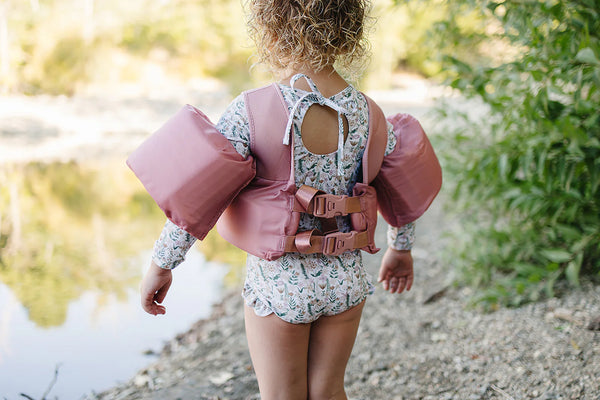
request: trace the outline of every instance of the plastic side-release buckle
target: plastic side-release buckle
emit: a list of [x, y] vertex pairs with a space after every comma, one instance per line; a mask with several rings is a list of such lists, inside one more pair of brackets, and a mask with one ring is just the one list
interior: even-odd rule
[[341, 196], [328, 194], [314, 196], [313, 205], [313, 215], [320, 218], [332, 218], [338, 216], [342, 216], [361, 211], [360, 197], [351, 197], [344, 195]]
[[314, 200], [313, 215], [320, 218], [332, 218], [332, 217], [344, 215], [345, 207], [345, 202], [343, 196], [339, 196], [333, 195], [326, 194], [315, 196]]
[[346, 251], [355, 249], [355, 239], [358, 233], [357, 231], [352, 231], [347, 233], [341, 232], [337, 232], [326, 235], [324, 238], [323, 254], [328, 255], [339, 255]]

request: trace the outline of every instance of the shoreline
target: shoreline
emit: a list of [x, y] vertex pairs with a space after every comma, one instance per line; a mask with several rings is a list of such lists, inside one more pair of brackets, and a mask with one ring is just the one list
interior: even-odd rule
[[[95, 161], [113, 158], [125, 159], [128, 153], [137, 147], [185, 104], [191, 104], [200, 109], [215, 123], [233, 98], [224, 84], [210, 80], [200, 81], [192, 85], [168, 85], [140, 91], [126, 91], [112, 92], [107, 88], [94, 90], [71, 97], [43, 95], [36, 96], [14, 95], [0, 96], [0, 166], [33, 162]], [[399, 112], [409, 112], [421, 118], [432, 107], [434, 98], [443, 94], [442, 89], [419, 77], [409, 76], [404, 79], [401, 88], [369, 92], [386, 113]]]
[[[410, 292], [392, 296], [377, 285], [376, 293], [367, 299], [354, 348], [346, 373], [346, 392], [351, 400], [393, 399], [397, 400], [472, 399], [600, 399], [600, 333], [586, 328], [592, 318], [600, 314], [600, 287], [586, 283], [579, 289], [568, 292], [561, 298], [554, 298], [512, 309], [503, 308], [488, 314], [467, 307], [467, 298], [471, 293], [471, 289], [451, 287], [447, 278], [449, 270], [436, 259], [435, 254], [440, 245], [437, 227], [441, 211], [439, 204], [422, 217], [418, 226], [416, 247], [413, 252], [415, 260], [415, 284]], [[244, 335], [242, 299], [237, 290], [228, 292], [223, 301], [216, 305], [210, 318], [196, 323], [186, 332], [178, 335], [166, 344], [158, 359], [126, 382], [101, 393], [87, 395], [84, 400], [139, 400], [156, 399], [169, 400], [186, 399], [255, 400], [260, 399]], [[382, 252], [364, 257], [365, 265], [372, 277], [376, 274]], [[383, 224], [378, 224], [377, 243], [385, 243]]]

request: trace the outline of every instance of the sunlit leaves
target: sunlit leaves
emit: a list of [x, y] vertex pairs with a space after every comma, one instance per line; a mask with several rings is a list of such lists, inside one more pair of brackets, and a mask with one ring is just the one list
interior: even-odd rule
[[[582, 275], [600, 276], [600, 80], [600, 14], [600, 1], [528, 1], [524, 2], [449, 0], [448, 5], [458, 10], [467, 7], [502, 25], [502, 36], [510, 41], [512, 47], [520, 50], [513, 59], [500, 65], [481, 65], [454, 56], [451, 47], [441, 47], [448, 72], [452, 75], [448, 83], [468, 98], [478, 99], [490, 108], [486, 117], [458, 116], [460, 128], [443, 147], [445, 169], [457, 183], [455, 189], [456, 206], [464, 211], [464, 229], [453, 254], [465, 280], [485, 288], [481, 299], [490, 304], [502, 303], [513, 305], [554, 294], [556, 284], [560, 279], [577, 286]], [[455, 23], [449, 22], [444, 27], [454, 29]]]

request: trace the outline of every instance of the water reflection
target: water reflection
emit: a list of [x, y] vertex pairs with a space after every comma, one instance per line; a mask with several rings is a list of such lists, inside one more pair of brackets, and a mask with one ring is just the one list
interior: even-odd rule
[[[119, 299], [114, 295], [87, 291], [68, 305], [67, 318], [61, 326], [41, 329], [29, 319], [26, 311], [9, 288], [0, 283], [0, 398], [14, 400], [21, 398], [19, 394], [24, 393], [36, 399], [40, 399], [52, 379], [56, 365], [60, 366], [57, 382], [47, 398], [80, 399], [86, 393], [102, 391], [120, 381], [127, 381], [154, 359], [143, 354], [147, 350], [159, 351], [165, 341], [186, 330], [198, 319], [209, 316], [212, 304], [220, 298], [225, 267], [220, 264], [207, 262], [201, 253], [192, 249], [186, 262], [176, 271], [172, 288], [165, 302], [167, 314], [156, 318], [144, 313], [139, 304], [137, 288], [126, 289], [125, 298]], [[140, 271], [148, 265], [149, 251], [137, 257], [137, 264]]]
[[60, 326], [65, 320], [68, 304], [89, 290], [124, 298], [126, 289], [139, 279], [139, 271], [133, 268], [128, 258], [151, 246], [152, 236], [159, 232], [164, 217], [128, 171], [117, 163], [106, 163], [84, 166], [72, 162], [47, 164], [37, 163], [1, 167], [0, 175], [0, 280], [11, 289], [19, 301], [28, 311], [30, 319], [41, 327]]
[[[22, 165], [0, 166], [0, 280], [14, 292], [19, 302], [27, 308], [31, 320], [41, 327], [59, 326], [64, 322], [68, 304], [90, 289], [101, 294], [100, 302], [108, 295], [124, 298], [127, 289], [139, 281], [139, 269], [132, 265], [131, 258], [152, 245], [164, 223], [164, 216], [134, 176], [121, 161], [115, 162], [100, 162], [83, 165], [75, 162], [46, 164], [34, 163]], [[199, 246], [209, 259], [240, 266], [245, 256], [213, 233]]]
[[[13, 388], [8, 398], [35, 386], [42, 391], [28, 395], [39, 396], [51, 378], [57, 362], [65, 362], [54, 394], [60, 394], [60, 384], [70, 389], [62, 394], [74, 399], [93, 388], [97, 390], [129, 377], [145, 363], [140, 351], [152, 347], [159, 347], [160, 342], [185, 329], [198, 318], [207, 316], [211, 303], [217, 300], [224, 274], [228, 272], [227, 281], [239, 283], [244, 255], [213, 232], [192, 251], [186, 266], [175, 272], [175, 282], [167, 301], [170, 318], [162, 320], [143, 314], [139, 306], [137, 288], [143, 271], [149, 264], [150, 250], [165, 221], [163, 214], [122, 160], [80, 163], [66, 162], [0, 165], [0, 392]], [[95, 364], [94, 374], [90, 370], [74, 373], [74, 364]], [[110, 372], [98, 374], [103, 368]]]

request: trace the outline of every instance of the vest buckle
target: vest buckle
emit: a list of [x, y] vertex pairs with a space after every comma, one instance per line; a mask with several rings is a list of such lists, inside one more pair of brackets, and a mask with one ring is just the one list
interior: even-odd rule
[[346, 196], [339, 196], [327, 194], [322, 195], [318, 195], [314, 197], [313, 215], [320, 218], [332, 218], [338, 216], [346, 215]]
[[326, 235], [324, 238], [323, 255], [332, 255], [336, 256], [341, 254], [346, 251], [355, 249], [355, 240], [357, 233], [358, 232], [354, 231], [349, 232], [337, 232]]

